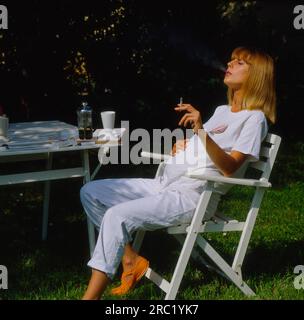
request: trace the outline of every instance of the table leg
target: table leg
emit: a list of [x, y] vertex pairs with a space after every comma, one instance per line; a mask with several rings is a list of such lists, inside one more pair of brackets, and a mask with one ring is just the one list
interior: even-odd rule
[[98, 156], [99, 163], [95, 169], [92, 175], [91, 176], [91, 180], [94, 180], [95, 177], [99, 171], [103, 163], [103, 155], [106, 155], [110, 150], [110, 148], [108, 147], [103, 147], [99, 149]]
[[[89, 244], [90, 256], [92, 257], [95, 246], [96, 239], [95, 238], [95, 228], [93, 223], [87, 218], [87, 226], [88, 230]], [[84, 150], [83, 153], [83, 166], [85, 171], [84, 178], [84, 184], [89, 182], [91, 180], [90, 177], [89, 157], [88, 150]]]
[[[47, 239], [48, 225], [49, 208], [50, 192], [50, 181], [46, 181], [45, 183], [44, 181], [44, 193], [43, 210], [42, 229], [42, 240], [44, 241]], [[52, 161], [53, 157], [52, 153], [48, 153], [47, 160], [46, 170], [50, 170], [52, 167]]]

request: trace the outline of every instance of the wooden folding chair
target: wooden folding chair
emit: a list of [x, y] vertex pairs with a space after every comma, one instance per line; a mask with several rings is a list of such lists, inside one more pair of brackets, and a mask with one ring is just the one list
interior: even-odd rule
[[[256, 162], [249, 162], [248, 167], [252, 167], [260, 171], [261, 175], [259, 179], [237, 178], [218, 176], [188, 174], [189, 177], [207, 181], [206, 188], [201, 195], [191, 223], [172, 227], [165, 229], [168, 233], [174, 235], [183, 246], [170, 283], [150, 268], [147, 270], [146, 277], [152, 281], [162, 289], [166, 294], [165, 299], [175, 299], [187, 265], [190, 257], [197, 259], [208, 267], [214, 269], [219, 273], [231, 281], [246, 295], [255, 295], [253, 291], [244, 281], [242, 275], [242, 266], [249, 242], [255, 223], [256, 219], [266, 188], [271, 187], [271, 183], [268, 181], [273, 167], [280, 144], [281, 138], [274, 134], [268, 134], [262, 144], [260, 152], [260, 160]], [[204, 218], [206, 211], [212, 192], [213, 185], [218, 182], [233, 185], [250, 186], [255, 188], [255, 192], [245, 221], [237, 221], [217, 212], [212, 219], [205, 221]], [[202, 235], [204, 232], [226, 232], [240, 231], [241, 235], [232, 265], [231, 267], [206, 240]], [[145, 231], [139, 230], [136, 234], [133, 244], [135, 250], [139, 251], [144, 237]], [[165, 160], [167, 156], [161, 155], [157, 155], [146, 152], [142, 152], [143, 157], [155, 158]], [[158, 167], [156, 176], [161, 175], [166, 161], [162, 161]], [[210, 258], [215, 266], [210, 266], [202, 256], [202, 252]], [[197, 243], [199, 251], [193, 247]]]

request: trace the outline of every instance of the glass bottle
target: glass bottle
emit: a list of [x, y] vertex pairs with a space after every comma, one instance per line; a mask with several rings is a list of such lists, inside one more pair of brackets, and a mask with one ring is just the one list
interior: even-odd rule
[[92, 139], [93, 132], [92, 123], [92, 108], [89, 106], [87, 102], [82, 102], [81, 106], [78, 108], [77, 112], [78, 124], [79, 138], [82, 139]]

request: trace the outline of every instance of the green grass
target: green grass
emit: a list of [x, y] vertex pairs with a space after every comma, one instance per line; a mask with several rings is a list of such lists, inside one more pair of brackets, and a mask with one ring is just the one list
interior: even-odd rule
[[[47, 242], [41, 242], [42, 184], [38, 183], [25, 186], [1, 187], [0, 199], [1, 203], [0, 220], [0, 265], [7, 265], [9, 273], [8, 290], [0, 290], [0, 299], [45, 299], [49, 300], [66, 299], [79, 299], [85, 290], [90, 274], [86, 264], [89, 256], [88, 249], [86, 223], [79, 200], [79, 189], [82, 181], [53, 182], [52, 187], [50, 215], [49, 238]], [[299, 143], [291, 146], [283, 145], [271, 178], [274, 187], [266, 191], [243, 266], [243, 277], [257, 294], [249, 299], [304, 299], [304, 289], [296, 290], [293, 284], [296, 275], [293, 272], [295, 265], [304, 265], [304, 191], [303, 172], [299, 169], [303, 163], [303, 145]], [[231, 299], [235, 300], [248, 299], [233, 285], [225, 279], [190, 260], [177, 299]], [[172, 237], [161, 231], [147, 233], [142, 249], [142, 254], [149, 259], [152, 268], [169, 280], [177, 260], [180, 246]], [[226, 198], [220, 205], [220, 210], [231, 216], [242, 218], [247, 211], [253, 194], [253, 189], [249, 188], [234, 187]], [[99, 177], [150, 176], [154, 174], [155, 166], [109, 166], [100, 173]], [[230, 262], [238, 241], [239, 233], [231, 233], [224, 235], [207, 234], [206, 238]], [[147, 279], [143, 279], [137, 287], [122, 299], [162, 299], [165, 294]], [[118, 274], [109, 289], [119, 283], [120, 268]], [[118, 299], [111, 296], [107, 289], [104, 299]]]

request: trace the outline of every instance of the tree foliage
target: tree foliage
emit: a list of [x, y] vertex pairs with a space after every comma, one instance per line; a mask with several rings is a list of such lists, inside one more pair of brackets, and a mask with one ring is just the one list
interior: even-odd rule
[[[222, 84], [223, 76], [218, 68], [225, 65], [233, 48], [240, 45], [254, 45], [268, 51], [277, 61], [278, 123], [275, 130], [299, 136], [299, 122], [298, 111], [303, 102], [303, 74], [300, 70], [303, 65], [303, 31], [295, 31], [293, 27], [293, 6], [285, 2], [241, 1], [212, 0], [179, 2], [163, 1], [112, 0], [77, 2], [71, 0], [46, 2], [34, 0], [10, 2], [6, 4], [9, 11], [9, 30], [0, 30], [0, 65], [1, 81], [0, 104], [13, 121], [59, 119], [75, 123], [75, 111], [79, 104], [79, 94], [89, 92], [90, 101], [96, 113], [107, 108], [116, 109], [120, 120], [131, 120], [134, 126], [151, 127], [175, 127], [177, 118], [172, 108], [180, 96], [201, 109], [206, 121], [216, 105], [226, 102], [226, 89]], [[296, 125], [290, 126], [290, 120]]]

